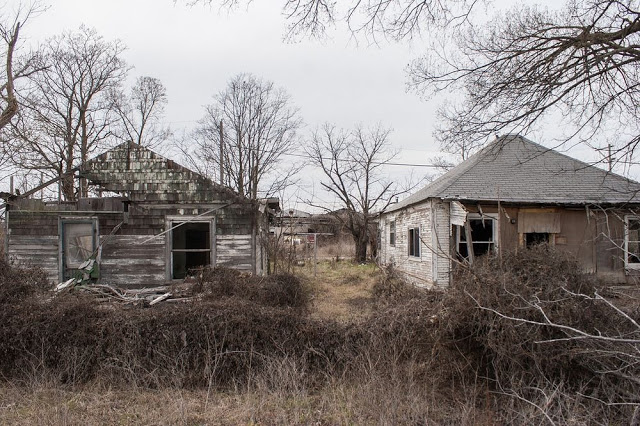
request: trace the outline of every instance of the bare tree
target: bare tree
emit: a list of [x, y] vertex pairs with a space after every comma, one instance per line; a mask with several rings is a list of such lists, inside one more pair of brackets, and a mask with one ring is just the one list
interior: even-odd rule
[[171, 133], [169, 128], [163, 126], [161, 122], [168, 99], [165, 87], [159, 79], [147, 76], [143, 76], [137, 79], [128, 96], [121, 92], [113, 92], [114, 109], [120, 118], [121, 126], [120, 138], [148, 147], [155, 147], [166, 141]]
[[120, 57], [125, 47], [118, 41], [107, 42], [92, 29], [81, 27], [77, 32], [70, 32], [54, 37], [44, 44], [40, 52], [40, 63], [44, 70], [29, 77], [29, 85], [21, 97], [21, 112], [17, 121], [13, 126], [14, 137], [8, 147], [17, 166], [29, 170], [40, 170], [50, 176], [63, 176], [62, 193], [68, 201], [87, 194], [87, 185], [82, 180], [77, 194], [72, 170], [88, 159], [90, 154], [106, 145], [112, 135], [110, 128], [115, 119], [108, 96], [109, 92], [119, 87], [128, 72], [128, 67]]
[[629, 160], [640, 140], [638, 115], [640, 15], [637, 3], [630, 0], [589, 1], [572, 1], [562, 10], [555, 12], [536, 7], [518, 7], [482, 26], [469, 25], [466, 30], [457, 32], [454, 44], [415, 61], [410, 67], [410, 84], [418, 91], [427, 95], [441, 91], [464, 93], [462, 101], [441, 108], [440, 140], [445, 146], [461, 140], [476, 144], [497, 133], [525, 131], [549, 115], [564, 116], [569, 125], [565, 138], [585, 142], [605, 132], [616, 132], [616, 158]]
[[[427, 97], [444, 92], [457, 100], [440, 108], [436, 135], [444, 150], [474, 152], [495, 134], [520, 133], [546, 122], [545, 117], [563, 118], [554, 131], [562, 130], [561, 138], [585, 144], [596, 149], [608, 149], [608, 144], [615, 142], [611, 154], [604, 161], [615, 158], [617, 162], [630, 163], [640, 139], [638, 104], [640, 9], [635, 0], [570, 0], [553, 10], [536, 6], [519, 5], [507, 11], [500, 12], [487, 22], [475, 14], [486, 1], [375, 0], [335, 2], [323, 0], [288, 0], [281, 2], [291, 35], [320, 36], [331, 23], [346, 22], [351, 32], [406, 40], [421, 32], [429, 34], [424, 56], [413, 61], [408, 68], [410, 88]], [[245, 2], [238, 0], [192, 0], [189, 4], [206, 3], [230, 7]]]
[[231, 79], [227, 87], [215, 96], [215, 103], [207, 106], [205, 115], [201, 120], [194, 136], [196, 141], [195, 150], [190, 153], [191, 163], [206, 174], [215, 179], [220, 172], [220, 165], [222, 164], [223, 183], [245, 196], [254, 199], [258, 198], [259, 193], [272, 194], [280, 190], [299, 167], [295, 165], [287, 169], [282, 162], [284, 155], [291, 152], [298, 144], [298, 130], [302, 124], [298, 109], [293, 106], [290, 97], [283, 89], [275, 87], [274, 83], [260, 79], [250, 74], [240, 74]]
[[363, 261], [367, 260], [367, 247], [371, 238], [371, 227], [375, 214], [386, 209], [396, 195], [407, 192], [406, 190], [399, 190], [396, 184], [385, 178], [384, 166], [394, 158], [396, 154], [389, 151], [389, 137], [391, 130], [379, 126], [369, 129], [358, 127], [350, 132], [338, 129], [327, 123], [322, 128], [315, 131], [310, 144], [306, 149], [312, 163], [319, 167], [325, 179], [320, 185], [339, 200], [344, 209], [332, 212], [328, 207], [315, 204], [312, 199], [306, 203], [322, 208], [340, 221], [350, 232], [354, 240], [356, 248], [356, 261]]
[[[340, 2], [329, 0], [282, 0], [282, 13], [287, 21], [287, 37], [324, 37], [328, 28], [338, 23], [345, 23], [351, 31], [374, 37], [380, 35], [397, 39], [409, 38], [425, 29], [436, 27], [440, 28], [448, 24], [464, 23], [478, 0], [451, 0], [446, 2], [435, 0], [355, 0]], [[221, 7], [232, 8], [242, 4], [248, 5], [252, 0], [185, 0], [186, 4], [191, 5], [202, 4], [217, 5]]]
[[2, 56], [5, 68], [4, 79], [0, 86], [0, 95], [3, 103], [0, 114], [0, 130], [7, 126], [18, 111], [18, 101], [15, 92], [15, 80], [29, 75], [40, 70], [34, 64], [36, 58], [32, 55], [26, 56], [16, 63], [15, 57], [21, 29], [30, 18], [42, 12], [44, 8], [38, 2], [34, 2], [28, 5], [19, 4], [14, 12], [10, 15], [0, 16], [0, 36], [3, 42], [3, 47]]

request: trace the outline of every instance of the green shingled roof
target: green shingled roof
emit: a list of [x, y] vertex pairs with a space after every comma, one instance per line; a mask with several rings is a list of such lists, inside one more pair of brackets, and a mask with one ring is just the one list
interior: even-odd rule
[[398, 203], [391, 205], [388, 211], [393, 211], [419, 202], [431, 197], [446, 199], [476, 201], [497, 201], [517, 203], [587, 205], [640, 204], [640, 183], [631, 180], [580, 161], [531, 141], [519, 135], [509, 135], [498, 138], [479, 152], [417, 192]]

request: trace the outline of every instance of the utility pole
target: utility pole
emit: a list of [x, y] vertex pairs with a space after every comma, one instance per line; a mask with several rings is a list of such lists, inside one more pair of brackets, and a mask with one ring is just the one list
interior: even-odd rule
[[613, 165], [612, 150], [612, 144], [608, 144], [608, 158], [609, 172], [613, 171], [612, 170]]
[[224, 164], [223, 158], [224, 152], [223, 121], [221, 119], [219, 128], [220, 134], [220, 155], [219, 159], [220, 173], [220, 184], [224, 186], [224, 172], [223, 168]]

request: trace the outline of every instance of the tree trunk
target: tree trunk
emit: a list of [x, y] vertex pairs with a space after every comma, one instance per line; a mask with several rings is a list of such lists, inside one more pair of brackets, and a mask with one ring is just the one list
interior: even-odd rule
[[367, 248], [369, 240], [368, 235], [366, 231], [358, 231], [360, 232], [354, 233], [353, 237], [355, 242], [356, 249], [356, 253], [355, 260], [358, 262], [367, 262]]

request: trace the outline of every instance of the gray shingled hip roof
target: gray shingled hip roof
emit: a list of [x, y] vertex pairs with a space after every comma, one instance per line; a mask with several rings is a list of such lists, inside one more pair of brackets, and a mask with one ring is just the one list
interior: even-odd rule
[[472, 201], [498, 201], [512, 203], [541, 204], [586, 205], [640, 204], [640, 183], [606, 171], [535, 143], [521, 136], [510, 135], [498, 138], [476, 154], [449, 171], [425, 187], [398, 203], [391, 205], [387, 211], [394, 211], [430, 198], [435, 198]]

